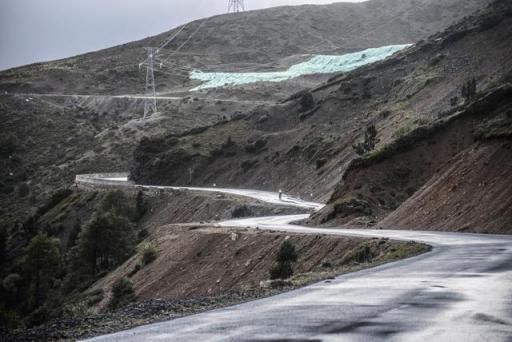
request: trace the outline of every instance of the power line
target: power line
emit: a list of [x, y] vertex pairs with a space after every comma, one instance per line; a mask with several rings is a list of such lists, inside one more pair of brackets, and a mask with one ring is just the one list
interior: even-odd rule
[[232, 12], [236, 13], [245, 11], [244, 0], [229, 0], [228, 5], [228, 13]]

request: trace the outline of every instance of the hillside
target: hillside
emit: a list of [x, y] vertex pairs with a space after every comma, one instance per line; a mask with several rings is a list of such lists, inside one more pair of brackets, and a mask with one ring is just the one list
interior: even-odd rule
[[157, 72], [157, 87], [161, 93], [180, 90], [190, 84], [187, 73], [192, 68], [204, 70], [262, 70], [280, 67], [305, 54], [340, 54], [385, 45], [416, 42], [473, 12], [489, 1], [483, 0], [448, 0], [444, 1], [426, 0], [376, 0], [363, 3], [340, 3], [329, 5], [284, 7], [227, 15], [222, 15], [196, 21], [189, 24], [181, 31], [180, 27], [153, 37], [104, 50], [49, 63], [42, 63], [0, 72], [0, 92], [53, 93], [106, 95], [139, 93], [143, 91], [145, 73], [139, 70], [138, 64], [146, 58], [143, 47], [160, 46], [171, 37], [180, 32], [176, 37], [159, 55], [159, 60], [165, 62], [161, 73]]
[[[159, 45], [182, 29], [177, 28], [158, 36], [112, 48], [54, 62], [36, 64], [0, 72], [0, 112], [3, 119], [2, 130], [7, 133], [2, 139], [0, 198], [0, 221], [6, 229], [14, 229], [14, 223], [20, 223], [58, 187], [70, 185], [75, 174], [79, 173], [127, 170], [134, 150], [141, 139], [168, 134], [183, 134], [192, 129], [229, 121], [236, 125], [238, 118], [249, 113], [260, 118], [275, 111], [274, 103], [305, 87], [320, 83], [331, 75], [301, 77], [287, 82], [269, 84], [265, 83], [195, 92], [185, 92], [199, 82], [187, 79], [190, 69], [236, 71], [281, 69], [304, 60], [304, 54], [334, 54], [357, 51], [370, 47], [413, 42], [422, 39], [479, 8], [486, 1], [377, 0], [366, 3], [277, 8], [234, 15], [223, 15], [191, 23], [158, 56], [162, 61], [172, 56], [172, 64], [156, 71], [157, 91], [161, 94], [173, 93], [179, 97], [158, 99], [159, 113], [142, 122], [143, 100], [137, 97], [111, 96], [117, 94], [139, 94], [143, 92], [145, 72], [137, 66], [144, 58], [143, 46]], [[180, 53], [171, 52], [180, 46]]]
[[[374, 238], [351, 237], [349, 231], [300, 227], [283, 223], [309, 216], [304, 225], [512, 234], [512, 3], [508, 0], [373, 0], [362, 3], [286, 7], [217, 16], [200, 20], [147, 39], [59, 61], [36, 64], [0, 72], [0, 114], [3, 118], [0, 152], [0, 340], [47, 340], [80, 338], [260, 298], [349, 272], [412, 256], [431, 249], [415, 240], [435, 245], [431, 254], [385, 267], [393, 276], [422, 262], [422, 275], [397, 291], [396, 309], [413, 309], [413, 305], [403, 306], [404, 298], [417, 297], [413, 303], [438, 305], [437, 298], [424, 302], [422, 296], [443, 275], [467, 271], [466, 258], [432, 269], [437, 261], [494, 249], [503, 236], [493, 237], [438, 233], [425, 240], [426, 232], [358, 231], [359, 236], [379, 236]], [[144, 58], [142, 46], [159, 46], [174, 35], [175, 39], [155, 54], [159, 110], [142, 119], [145, 68], [137, 66]], [[501, 266], [508, 250], [504, 247], [496, 258], [472, 270], [480, 273]], [[461, 290], [460, 296], [475, 305], [472, 296]], [[359, 292], [363, 271], [354, 277]], [[381, 298], [377, 301], [388, 312], [389, 303]], [[425, 288], [412, 284], [420, 279]], [[464, 284], [465, 278], [448, 286]]]
[[[353, 184], [341, 178], [357, 156], [353, 145], [363, 137], [367, 126], [374, 126], [378, 134], [374, 154], [419, 127], [438, 126], [445, 118], [459, 111], [469, 111], [476, 94], [484, 95], [510, 81], [511, 66], [510, 3], [499, 1], [488, 8], [388, 59], [333, 78], [324, 84], [291, 98], [287, 102], [184, 136], [170, 136], [142, 141], [135, 154], [131, 177], [138, 182], [154, 184], [187, 184], [187, 170], [192, 170], [195, 184], [215, 184], [270, 189], [283, 189], [287, 192], [307, 198], [329, 200], [329, 205], [314, 223], [325, 223], [337, 216], [332, 206], [342, 197], [351, 196], [343, 186], [356, 187], [369, 183], [370, 179], [364, 178]], [[427, 181], [430, 176], [426, 174], [404, 190], [389, 178], [387, 187], [394, 190], [396, 198], [377, 201], [377, 196], [372, 195], [379, 211], [391, 212]], [[468, 129], [455, 139], [456, 144], [469, 147], [472, 135], [467, 132], [478, 127], [474, 122]], [[509, 106], [506, 102], [501, 106], [482, 113], [482, 120], [491, 120]], [[461, 88], [475, 79], [475, 95], [461, 96]], [[418, 157], [426, 162], [439, 156], [428, 149], [428, 156]], [[397, 181], [401, 181], [406, 170], [396, 175]], [[414, 164], [406, 172], [415, 175]], [[375, 222], [379, 215], [362, 222]], [[337, 189], [331, 198], [330, 192]]]

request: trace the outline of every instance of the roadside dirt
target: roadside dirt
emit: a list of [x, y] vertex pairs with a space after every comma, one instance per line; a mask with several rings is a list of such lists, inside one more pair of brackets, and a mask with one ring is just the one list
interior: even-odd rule
[[506, 142], [495, 141], [487, 144], [475, 145], [456, 156], [445, 169], [432, 178], [394, 212], [378, 223], [379, 227], [398, 229], [407, 229], [416, 228], [421, 229], [500, 234], [512, 234], [512, 141]]
[[[202, 296], [216, 296], [226, 293], [260, 288], [260, 282], [269, 279], [269, 272], [281, 244], [285, 239], [289, 239], [296, 247], [299, 258], [294, 267], [296, 275], [308, 275], [313, 279], [322, 279], [318, 274], [331, 275], [348, 270], [360, 264], [368, 266], [418, 253], [422, 249], [421, 245], [392, 241], [385, 239], [365, 239], [319, 235], [285, 234], [265, 231], [219, 228], [203, 225], [184, 226], [180, 225], [166, 225], [154, 230], [150, 239], [157, 247], [159, 253], [158, 258], [131, 277], [138, 300], [151, 299], [181, 299]], [[102, 309], [110, 298], [110, 289], [115, 280], [129, 275], [140, 258], [137, 254], [93, 286], [92, 290], [103, 288], [106, 298], [98, 304], [98, 309]], [[368, 245], [369, 257], [367, 261], [357, 260], [357, 254]], [[290, 280], [303, 285], [305, 280], [300, 278]]]

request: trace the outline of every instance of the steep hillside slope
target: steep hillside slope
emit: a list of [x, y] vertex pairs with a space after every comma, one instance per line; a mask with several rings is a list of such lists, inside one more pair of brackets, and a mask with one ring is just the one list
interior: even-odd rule
[[454, 25], [442, 33], [435, 35], [388, 59], [333, 78], [324, 84], [290, 98], [287, 102], [255, 111], [243, 117], [183, 136], [170, 136], [142, 141], [135, 153], [132, 176], [137, 182], [159, 184], [187, 184], [192, 170], [194, 184], [212, 184], [285, 190], [296, 195], [326, 200], [351, 161], [357, 156], [352, 146], [364, 135], [367, 125], [376, 126], [378, 141], [376, 148], [380, 148], [417, 127], [431, 124], [455, 111], [458, 106], [464, 106], [469, 101], [461, 97], [461, 87], [469, 80], [476, 78], [477, 90], [483, 91], [503, 82], [511, 72], [510, 4], [499, 0], [491, 7]]
[[368, 224], [387, 228], [430, 229], [502, 233], [512, 233], [512, 177], [510, 173], [512, 150], [512, 85], [508, 84], [480, 95], [476, 100], [454, 114], [427, 127], [418, 128], [372, 155], [353, 161], [330, 199], [326, 208], [312, 217], [310, 224], [345, 225], [349, 226]]
[[[168, 134], [180, 135], [192, 129], [228, 121], [235, 126], [243, 114], [252, 113], [254, 118], [272, 117], [276, 107], [268, 108], [275, 101], [309, 85], [316, 85], [327, 77], [309, 76], [278, 84], [260, 84], [190, 93], [185, 91], [198, 84], [187, 77], [191, 69], [237, 71], [282, 69], [308, 58], [307, 54], [352, 52], [369, 47], [417, 41], [481, 7], [487, 0], [460, 1], [410, 0], [374, 0], [367, 3], [290, 7], [219, 16], [194, 22], [158, 36], [108, 49], [54, 62], [36, 64], [0, 72], [0, 114], [2, 118], [2, 132], [7, 132], [2, 139], [0, 196], [2, 207], [0, 223], [9, 229], [17, 221], [21, 221], [57, 187], [70, 185], [76, 173], [99, 172], [126, 170], [135, 147], [142, 138]], [[137, 66], [144, 58], [143, 46], [159, 46], [178, 31], [176, 38], [158, 56], [163, 68], [156, 71], [157, 91], [162, 94], [169, 92], [178, 93], [178, 97], [159, 98], [158, 113], [142, 122], [143, 100], [139, 97], [111, 96], [117, 94], [134, 94], [143, 92], [145, 72]], [[276, 129], [288, 123], [278, 124], [274, 119], [262, 124]], [[249, 160], [245, 167], [255, 163]], [[51, 93], [46, 95], [25, 93]], [[239, 180], [232, 185], [244, 183]]]

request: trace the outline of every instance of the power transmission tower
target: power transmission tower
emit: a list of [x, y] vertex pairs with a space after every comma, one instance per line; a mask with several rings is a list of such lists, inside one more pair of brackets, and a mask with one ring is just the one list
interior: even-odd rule
[[144, 121], [149, 114], [153, 114], [157, 112], [157, 108], [156, 91], [154, 73], [154, 47], [144, 47], [147, 53], [147, 57], [145, 61], [138, 66], [146, 65], [146, 80], [144, 102], [144, 114], [143, 119]]
[[236, 13], [245, 11], [244, 0], [229, 0], [228, 5], [228, 13], [232, 12]]

